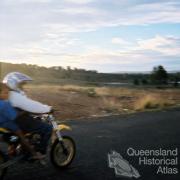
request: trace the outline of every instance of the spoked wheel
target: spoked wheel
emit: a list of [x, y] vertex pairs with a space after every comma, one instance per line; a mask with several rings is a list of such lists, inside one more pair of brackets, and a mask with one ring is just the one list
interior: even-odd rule
[[56, 168], [63, 169], [69, 166], [72, 162], [75, 156], [76, 150], [75, 143], [73, 139], [71, 137], [67, 136], [63, 136], [63, 146], [62, 144], [58, 139], [54, 142], [51, 149], [50, 154], [51, 161], [52, 163]]
[[[7, 169], [8, 168], [0, 168], [0, 180], [4, 180], [3, 179], [6, 173]], [[0, 166], [4, 164], [2, 163], [6, 163], [4, 162], [6, 161], [4, 156], [0, 151]]]

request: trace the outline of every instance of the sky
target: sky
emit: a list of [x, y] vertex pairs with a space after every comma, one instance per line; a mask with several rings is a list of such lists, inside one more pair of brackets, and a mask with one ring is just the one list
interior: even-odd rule
[[100, 72], [151, 71], [154, 66], [163, 65], [169, 71], [180, 71], [180, 0], [0, 0], [0, 62], [20, 63], [35, 64], [48, 67], [55, 66], [83, 68], [89, 70], [96, 70]]

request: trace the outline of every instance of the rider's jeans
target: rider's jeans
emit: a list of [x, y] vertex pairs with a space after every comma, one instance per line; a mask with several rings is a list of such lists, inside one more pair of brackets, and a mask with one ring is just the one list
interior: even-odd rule
[[22, 117], [17, 119], [16, 121], [21, 130], [27, 133], [34, 132], [40, 134], [42, 139], [41, 138], [40, 148], [40, 152], [44, 154], [45, 154], [47, 149], [48, 143], [52, 133], [52, 126], [49, 124], [45, 122], [42, 122], [39, 118], [35, 118], [30, 115], [25, 115]]

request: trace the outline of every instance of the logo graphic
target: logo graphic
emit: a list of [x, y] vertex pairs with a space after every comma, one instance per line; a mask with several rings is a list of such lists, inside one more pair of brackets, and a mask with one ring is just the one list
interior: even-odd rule
[[139, 178], [140, 176], [139, 172], [130, 164], [129, 163], [127, 160], [123, 159], [123, 158], [120, 154], [115, 151], [110, 152], [112, 153], [108, 153], [108, 160], [109, 166], [110, 168], [114, 168], [115, 170], [115, 174], [118, 176], [130, 177]]

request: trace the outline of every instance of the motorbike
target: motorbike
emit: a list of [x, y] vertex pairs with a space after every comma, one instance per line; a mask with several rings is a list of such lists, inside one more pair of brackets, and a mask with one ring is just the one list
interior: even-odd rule
[[[51, 114], [46, 114], [40, 117], [42, 121], [46, 121], [52, 124], [53, 130], [53, 131], [49, 145], [48, 149], [49, 159], [53, 166], [58, 169], [63, 169], [68, 167], [72, 162], [75, 156], [76, 150], [76, 148], [74, 140], [69, 136], [62, 135], [62, 130], [72, 130], [70, 126], [63, 124], [58, 125], [56, 121], [55, 122], [55, 117]], [[0, 128], [0, 135], [1, 141], [5, 142], [7, 146], [7, 150], [6, 152], [0, 151], [0, 179], [2, 180], [7, 172], [7, 169], [12, 165], [19, 162], [23, 163], [24, 162], [34, 162], [29, 157], [29, 153], [24, 150], [21, 145], [19, 137], [14, 134], [10, 131], [4, 128]], [[31, 132], [33, 133], [29, 133], [25, 134], [25, 136], [29, 142], [35, 149], [39, 147], [40, 142], [41, 138], [39, 134], [35, 133]]]

